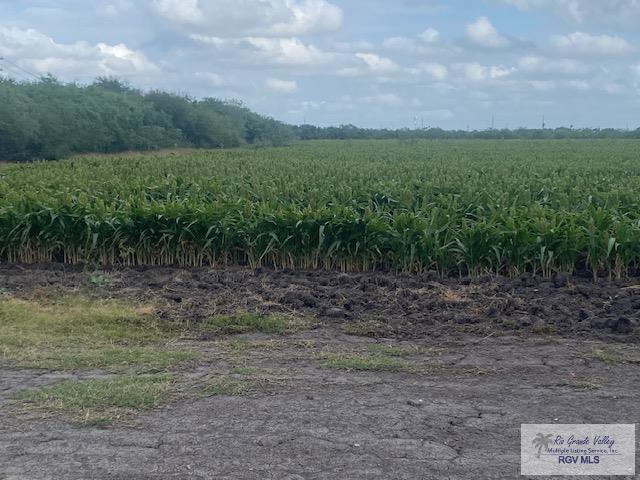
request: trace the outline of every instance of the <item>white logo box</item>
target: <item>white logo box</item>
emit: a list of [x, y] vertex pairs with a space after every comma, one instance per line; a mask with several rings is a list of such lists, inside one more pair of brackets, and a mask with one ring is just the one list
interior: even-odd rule
[[593, 476], [621, 475], [634, 476], [636, 467], [635, 424], [521, 424], [521, 474], [530, 476], [543, 475], [572, 475]]

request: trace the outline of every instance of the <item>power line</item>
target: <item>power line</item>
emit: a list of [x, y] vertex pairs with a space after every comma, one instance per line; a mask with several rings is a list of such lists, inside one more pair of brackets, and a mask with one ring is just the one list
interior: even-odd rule
[[41, 77], [25, 69], [19, 65], [11, 61], [4, 57], [0, 57], [0, 61], [5, 62], [5, 63], [10, 65], [31, 76], [37, 80], [40, 80]]
[[0, 73], [5, 72], [6, 76], [9, 77], [14, 78], [18, 80], [28, 80], [29, 78], [27, 75], [15, 68], [10, 66], [7, 64], [3, 67], [1, 63], [0, 66]]
[[3, 68], [2, 64], [0, 64], [0, 75], [4, 72], [7, 77], [10, 78], [14, 77], [19, 80], [21, 80], [26, 77], [26, 75], [16, 69], [9, 66], [8, 64]]

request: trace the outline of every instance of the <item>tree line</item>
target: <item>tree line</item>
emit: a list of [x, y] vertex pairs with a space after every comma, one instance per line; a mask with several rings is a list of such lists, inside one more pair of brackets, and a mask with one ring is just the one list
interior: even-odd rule
[[380, 129], [362, 128], [352, 125], [342, 125], [338, 127], [320, 127], [312, 125], [302, 125], [294, 127], [297, 138], [302, 140], [341, 139], [486, 139], [490, 140], [511, 139], [551, 139], [640, 139], [640, 128], [633, 130], [625, 130], [609, 128], [585, 128], [577, 129], [570, 127], [535, 129], [526, 128], [510, 129], [462, 130], [446, 130], [439, 128], [409, 129]]
[[208, 98], [200, 100], [161, 91], [141, 92], [116, 79], [100, 77], [90, 85], [63, 83], [49, 76], [33, 82], [19, 82], [9, 79], [0, 79], [0, 160], [21, 161], [35, 159], [57, 159], [77, 153], [98, 152], [110, 153], [131, 150], [146, 150], [181, 147], [222, 148], [246, 145], [284, 145], [296, 138], [293, 128], [281, 122], [252, 112], [239, 102]]
[[99, 78], [89, 85], [61, 82], [49, 75], [33, 82], [20, 82], [6, 78], [0, 78], [0, 160], [21, 161], [36, 159], [56, 159], [79, 153], [107, 153], [131, 150], [147, 150], [182, 147], [211, 148], [226, 148], [247, 145], [286, 145], [295, 140], [346, 139], [499, 139], [640, 138], [640, 130], [558, 128], [554, 129], [529, 129], [445, 130], [438, 128], [416, 129], [369, 129], [348, 125], [336, 127], [321, 127], [310, 125], [292, 126], [253, 112], [239, 102], [214, 98], [194, 99], [187, 96], [156, 90], [144, 93], [115, 78]]

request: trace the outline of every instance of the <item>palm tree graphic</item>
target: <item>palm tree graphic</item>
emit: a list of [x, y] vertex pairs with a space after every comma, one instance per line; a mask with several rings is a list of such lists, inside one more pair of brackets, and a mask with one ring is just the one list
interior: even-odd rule
[[542, 449], [544, 448], [547, 449], [552, 442], [551, 438], [553, 434], [542, 435], [542, 433], [538, 433], [535, 437], [532, 443], [538, 450], [536, 457], [540, 459]]

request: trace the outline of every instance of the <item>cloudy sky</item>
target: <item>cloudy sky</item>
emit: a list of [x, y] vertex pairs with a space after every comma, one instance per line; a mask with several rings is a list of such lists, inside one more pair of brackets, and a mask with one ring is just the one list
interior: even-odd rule
[[450, 128], [484, 129], [490, 126], [493, 116], [496, 128], [540, 125], [544, 114], [548, 127], [563, 125], [630, 128], [640, 127], [640, 0], [113, 0], [89, 2], [85, 0], [0, 0], [0, 74], [27, 80], [31, 74], [51, 73], [61, 79], [86, 83], [100, 75], [116, 75], [143, 89], [160, 88], [201, 97], [210, 96], [241, 99], [254, 110], [288, 122], [327, 125], [347, 123], [371, 127], [412, 127], [415, 123]]

